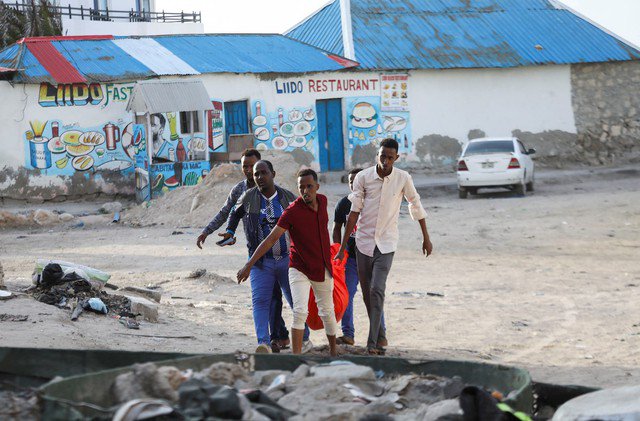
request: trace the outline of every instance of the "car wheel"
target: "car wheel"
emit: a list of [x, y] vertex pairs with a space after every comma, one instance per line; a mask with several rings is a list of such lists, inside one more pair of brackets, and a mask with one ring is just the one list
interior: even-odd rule
[[466, 188], [462, 188], [461, 186], [458, 191], [460, 200], [461, 199], [466, 199], [467, 197], [468, 192]]
[[520, 182], [522, 183], [517, 184], [514, 189], [515, 194], [519, 196], [524, 196], [525, 194], [525, 186], [524, 182]]
[[533, 177], [530, 182], [526, 183], [526, 191], [530, 192], [533, 191], [534, 191], [534, 182]]

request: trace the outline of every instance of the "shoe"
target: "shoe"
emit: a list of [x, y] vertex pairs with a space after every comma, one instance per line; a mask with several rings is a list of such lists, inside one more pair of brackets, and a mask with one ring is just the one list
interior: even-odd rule
[[281, 347], [278, 340], [272, 340], [270, 344], [271, 350], [274, 353], [280, 353]]
[[353, 346], [355, 343], [354, 339], [353, 337], [345, 336], [341, 336], [336, 339], [336, 343], [338, 344], [345, 345], [349, 345]]
[[388, 345], [388, 340], [385, 338], [378, 340], [377, 345], [378, 349], [379, 348], [387, 347]]
[[313, 348], [313, 344], [310, 339], [307, 341], [303, 341], [301, 353], [304, 354], [310, 352]]
[[369, 355], [378, 356], [383, 356], [385, 355], [385, 351], [383, 348], [375, 347], [367, 347], [367, 352]]
[[289, 348], [290, 344], [290, 339], [286, 338], [284, 339], [278, 339], [277, 341], [279, 346], [281, 350]]
[[257, 354], [268, 354], [272, 353], [272, 350], [270, 346], [266, 344], [259, 344], [255, 352]]

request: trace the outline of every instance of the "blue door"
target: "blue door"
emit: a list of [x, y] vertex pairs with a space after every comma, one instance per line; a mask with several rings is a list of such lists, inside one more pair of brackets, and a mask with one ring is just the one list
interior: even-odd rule
[[341, 99], [331, 99], [329, 100], [320, 100], [316, 101], [316, 107], [318, 126], [319, 158], [321, 171], [339, 171], [344, 170], [344, 145], [342, 119], [342, 114]]
[[229, 135], [234, 134], [244, 134], [249, 133], [248, 120], [248, 110], [247, 101], [224, 102], [224, 109], [225, 119], [224, 123], [225, 127], [225, 139], [228, 146]]

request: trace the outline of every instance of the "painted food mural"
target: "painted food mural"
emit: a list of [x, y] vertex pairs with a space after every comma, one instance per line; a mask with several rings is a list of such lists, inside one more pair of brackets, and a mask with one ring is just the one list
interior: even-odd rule
[[131, 170], [133, 166], [133, 156], [137, 152], [137, 148], [133, 143], [132, 127], [132, 123], [126, 124], [121, 120], [94, 127], [82, 128], [75, 125], [66, 125], [58, 120], [46, 121], [33, 119], [30, 123], [30, 129], [25, 132], [26, 166], [33, 169], [39, 169], [54, 175], [72, 175], [77, 172], [116, 171], [124, 171]]
[[252, 126], [255, 142], [255, 147], [259, 150], [267, 150], [272, 149], [290, 151], [300, 148], [317, 156], [317, 124], [314, 106], [302, 106], [289, 109], [279, 108], [271, 112], [265, 112], [262, 101], [255, 101], [252, 105]]
[[346, 99], [347, 121], [347, 133], [350, 151], [357, 146], [372, 144], [377, 147], [384, 138], [393, 138], [399, 142], [399, 153], [409, 153], [411, 150], [411, 136], [408, 112], [395, 111], [383, 112], [380, 111], [380, 97], [356, 97]]

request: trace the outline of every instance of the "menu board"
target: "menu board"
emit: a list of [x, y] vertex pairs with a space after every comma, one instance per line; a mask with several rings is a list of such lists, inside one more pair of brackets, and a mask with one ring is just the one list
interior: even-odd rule
[[381, 96], [381, 111], [409, 111], [408, 94], [408, 84], [409, 74], [383, 74], [380, 76]]

